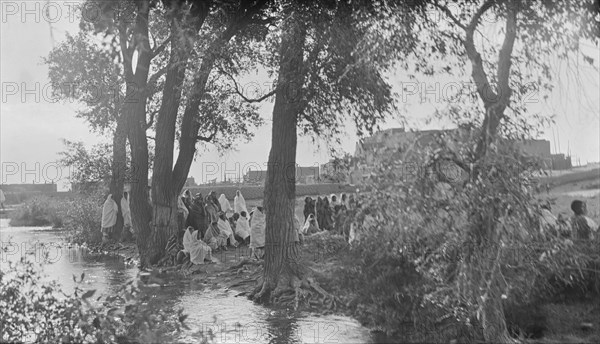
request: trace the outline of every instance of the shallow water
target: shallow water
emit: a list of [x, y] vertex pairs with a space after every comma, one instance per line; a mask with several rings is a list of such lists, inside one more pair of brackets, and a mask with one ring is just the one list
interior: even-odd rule
[[[169, 280], [166, 286], [145, 288], [153, 297], [153, 302], [159, 307], [170, 309], [184, 308], [184, 313], [189, 315], [186, 323], [190, 330], [185, 330], [177, 340], [179, 342], [197, 342], [200, 337], [197, 332], [211, 330], [215, 334], [214, 342], [219, 343], [372, 343], [386, 341], [373, 335], [353, 319], [341, 316], [324, 316], [307, 313], [271, 309], [255, 304], [244, 297], [234, 297], [238, 293], [212, 285], [208, 276], [205, 283], [199, 280], [176, 278]], [[97, 289], [96, 295], [112, 293], [129, 280], [136, 278], [138, 271], [136, 267], [125, 263], [121, 258], [117, 257], [89, 255], [82, 247], [70, 247], [64, 243], [61, 232], [47, 228], [27, 227], [8, 227], [8, 219], [0, 219], [0, 243], [10, 251], [1, 255], [0, 269], [7, 269], [7, 261], [19, 259], [27, 251], [35, 251], [35, 260], [44, 261], [44, 253], [48, 253], [44, 271], [50, 278], [58, 280], [63, 286], [66, 292], [72, 292], [75, 286], [73, 275], [79, 276], [85, 272], [84, 287], [88, 289]]]

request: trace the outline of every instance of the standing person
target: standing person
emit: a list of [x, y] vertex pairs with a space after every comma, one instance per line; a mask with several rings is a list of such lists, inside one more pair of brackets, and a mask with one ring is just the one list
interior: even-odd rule
[[4, 193], [1, 188], [0, 191], [0, 203], [1, 209], [5, 209], [4, 204], [6, 202], [6, 198]]
[[131, 213], [129, 201], [128, 197], [128, 193], [129, 192], [125, 191], [122, 198], [121, 199], [121, 209], [124, 222], [123, 224], [124, 226], [124, 236], [127, 237], [133, 232]]
[[187, 220], [189, 216], [189, 211], [187, 206], [185, 205], [183, 197], [178, 197], [178, 227], [179, 230], [186, 228]]
[[233, 208], [231, 207], [230, 202], [229, 202], [224, 194], [221, 194], [218, 200], [219, 203], [221, 208], [221, 211], [226, 214], [230, 212], [233, 212]]
[[247, 208], [245, 200], [240, 190], [236, 190], [236, 195], [234, 198], [234, 212], [237, 213], [241, 214], [243, 212], [248, 213]]
[[206, 224], [206, 214], [204, 201], [201, 193], [197, 193], [190, 207], [190, 212], [187, 221], [187, 225], [192, 227], [200, 233], [202, 238], [204, 237], [207, 225]]
[[265, 209], [259, 206], [254, 209], [252, 214], [250, 228], [250, 247], [252, 251], [251, 257], [259, 259], [262, 259], [264, 255], [265, 237], [266, 222]]
[[572, 238], [578, 240], [589, 240], [594, 238], [594, 234], [598, 231], [598, 225], [590, 218], [586, 216], [587, 212], [587, 206], [585, 202], [578, 200], [574, 200], [571, 204], [571, 209], [573, 210], [574, 214], [571, 219]]
[[108, 194], [107, 198], [103, 205], [102, 214], [101, 226], [102, 230], [102, 239], [103, 243], [107, 243], [109, 241], [114, 229], [114, 227], [117, 221], [118, 205], [113, 199], [112, 194]]
[[236, 222], [235, 231], [235, 235], [236, 235], [241, 238], [241, 239], [245, 244], [249, 244], [250, 242], [250, 227], [246, 211], [242, 211], [239, 215], [239, 217]]
[[224, 245], [223, 241], [219, 237], [220, 231], [218, 227], [219, 215], [220, 211], [218, 199], [217, 201], [215, 192], [211, 192], [207, 197], [205, 202], [206, 226], [206, 230], [203, 238], [206, 243], [210, 246], [213, 251], [220, 249]]
[[193, 198], [191, 194], [190, 190], [186, 189], [182, 195], [182, 199], [185, 206], [187, 207], [188, 211], [189, 211], [191, 207], [193, 202]]

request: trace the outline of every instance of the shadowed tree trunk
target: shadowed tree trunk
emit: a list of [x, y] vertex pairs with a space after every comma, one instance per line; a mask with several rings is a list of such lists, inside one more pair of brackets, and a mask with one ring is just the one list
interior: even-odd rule
[[278, 86], [273, 112], [272, 145], [269, 156], [264, 194], [266, 215], [265, 268], [262, 286], [255, 299], [265, 299], [286, 289], [299, 289], [303, 277], [299, 263], [299, 249], [296, 243], [298, 237], [294, 224], [295, 194], [295, 181], [298, 116], [302, 108], [302, 88], [305, 77], [303, 55], [306, 33], [306, 28], [298, 12], [293, 11], [282, 26], [284, 30], [281, 40]]
[[[483, 336], [487, 342], [500, 343], [514, 342], [508, 333], [501, 297], [503, 285], [500, 276], [499, 257], [501, 253], [501, 238], [496, 224], [500, 212], [495, 209], [490, 209], [484, 214], [471, 214], [470, 219], [469, 242], [460, 271], [458, 282], [461, 296], [475, 306], [477, 318], [481, 324]], [[518, 5], [516, 1], [510, 0], [505, 3], [506, 9], [505, 36], [498, 56], [496, 73], [497, 85], [493, 88], [485, 71], [481, 55], [477, 50], [474, 40], [474, 35], [482, 16], [496, 5], [496, 1], [488, 0], [480, 6], [468, 25], [463, 25], [458, 18], [448, 14], [455, 24], [465, 31], [465, 38], [462, 42], [472, 67], [471, 76], [476, 85], [478, 94], [483, 103], [485, 111], [484, 118], [475, 150], [475, 164], [473, 172], [474, 180], [487, 178], [480, 168], [489, 154], [489, 149], [496, 138], [506, 109], [509, 105], [512, 92], [509, 83], [512, 53], [517, 31], [517, 19]]]
[[127, 137], [126, 124], [123, 117], [119, 117], [117, 120], [117, 124], [113, 138], [113, 155], [112, 174], [110, 186], [110, 191], [118, 205], [118, 211], [114, 234], [116, 239], [120, 239], [121, 237], [124, 221], [120, 202], [123, 194], [126, 166], [127, 163], [126, 152]]
[[[138, 249], [140, 253], [142, 266], [147, 266], [149, 261], [147, 251], [151, 232], [150, 227], [150, 222], [152, 211], [149, 201], [148, 184], [148, 173], [149, 157], [146, 133], [147, 125], [146, 121], [147, 85], [152, 53], [149, 42], [148, 24], [149, 12], [149, 3], [141, 0], [137, 5], [137, 14], [133, 34], [133, 43], [129, 45], [124, 24], [119, 27], [121, 47], [124, 63], [124, 69], [127, 85], [125, 101], [123, 105], [122, 116], [125, 116], [126, 126], [131, 152], [131, 180], [130, 203], [134, 233], [136, 237]], [[136, 50], [138, 54], [137, 65], [133, 67], [133, 54]]]
[[[186, 46], [183, 39], [171, 39], [171, 54], [160, 108], [156, 123], [156, 144], [155, 161], [152, 180], [153, 217], [152, 228], [152, 241], [147, 249], [151, 264], [157, 263], [164, 254], [167, 241], [177, 230], [177, 198], [185, 183], [196, 152], [196, 145], [198, 141], [211, 142], [216, 135], [216, 131], [207, 137], [199, 137], [200, 122], [198, 116], [209, 78], [219, 53], [235, 34], [248, 25], [251, 20], [267, 1], [261, 0], [249, 6], [244, 5], [233, 15], [226, 28], [210, 44], [199, 68], [194, 74], [192, 87], [188, 95], [180, 126], [179, 152], [174, 165], [174, 146], [177, 117], [180, 106], [185, 74], [188, 70], [191, 46]], [[182, 16], [174, 9], [175, 16], [172, 20], [171, 28], [174, 37], [189, 35], [195, 39], [209, 13], [209, 7], [198, 2], [190, 11], [192, 15]]]

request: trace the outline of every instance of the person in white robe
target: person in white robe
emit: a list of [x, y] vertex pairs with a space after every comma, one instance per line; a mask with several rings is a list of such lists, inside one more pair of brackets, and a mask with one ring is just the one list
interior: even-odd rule
[[266, 222], [266, 218], [265, 214], [260, 207], [258, 207], [253, 210], [253, 213], [251, 218], [250, 231], [250, 247], [252, 250], [252, 254], [251, 256], [256, 258], [261, 259], [264, 254], [265, 238]]
[[0, 206], [3, 210], [5, 208], [4, 205], [5, 201], [6, 203], [6, 198], [4, 193], [0, 188]]
[[124, 229], [129, 231], [133, 233], [133, 231], [131, 213], [128, 196], [128, 192], [124, 192], [120, 203], [121, 207], [121, 210], [124, 222]]
[[234, 212], [237, 213], [241, 214], [242, 212], [243, 211], [247, 213], [248, 213], [246, 203], [244, 198], [240, 190], [236, 190], [236, 195], [234, 198]]
[[221, 211], [227, 214], [228, 213], [233, 211], [233, 209], [230, 204], [230, 202], [229, 202], [224, 194], [221, 194], [218, 200], [219, 203], [221, 207]]
[[118, 206], [116, 202], [112, 199], [112, 194], [109, 194], [106, 200], [103, 205], [102, 214], [101, 225], [103, 237], [103, 242], [107, 242], [114, 229], [117, 220]]
[[219, 217], [217, 224], [220, 233], [219, 234], [223, 239], [228, 241], [231, 246], [237, 247], [237, 240], [235, 239], [233, 231], [230, 225], [228, 219], [227, 221], [224, 215], [223, 215]]
[[185, 253], [190, 255], [190, 261], [194, 264], [200, 265], [205, 263], [203, 262], [206, 260], [212, 261], [212, 251], [210, 247], [199, 238], [200, 232], [189, 226], [185, 232], [183, 239], [183, 250]]
[[236, 223], [235, 234], [240, 237], [245, 241], [250, 237], [250, 227], [246, 211], [241, 211], [240, 214], [239, 218], [238, 218]]

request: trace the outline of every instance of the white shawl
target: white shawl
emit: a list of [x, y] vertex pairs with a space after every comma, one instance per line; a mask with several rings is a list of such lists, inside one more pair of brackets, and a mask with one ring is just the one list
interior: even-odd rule
[[237, 246], [237, 242], [234, 237], [233, 232], [233, 231], [229, 222], [220, 218], [219, 217], [217, 224], [217, 226], [220, 232], [220, 236], [224, 238], [228, 238], [229, 240], [229, 244], [233, 246]]
[[124, 221], [124, 226], [132, 226], [131, 211], [130, 212], [129, 200], [124, 197], [122, 197], [120, 204], [121, 204], [121, 208], [122, 214]]
[[229, 202], [224, 194], [221, 194], [218, 200], [221, 206], [221, 210], [225, 213], [226, 213], [232, 210], [232, 208]]
[[248, 213], [246, 204], [245, 200], [243, 196], [239, 190], [237, 190], [236, 195], [234, 198], [234, 212], [241, 214], [242, 210]]
[[102, 219], [101, 224], [102, 228], [108, 228], [113, 227], [116, 223], [117, 219], [118, 207], [117, 203], [112, 199], [111, 194], [109, 194], [103, 206], [102, 213]]
[[198, 238], [198, 230], [190, 231], [190, 226], [185, 232], [183, 239], [183, 243], [184, 251], [190, 254], [190, 261], [194, 264], [204, 264], [204, 260], [207, 256], [210, 261], [212, 259], [211, 254], [211, 249], [208, 245]]
[[248, 220], [246, 217], [240, 216], [237, 221], [236, 223], [235, 234], [236, 234], [244, 239], [245, 239], [250, 236], [250, 228]]
[[265, 239], [266, 219], [265, 214], [256, 209], [253, 210], [253, 215], [251, 219], [251, 227], [250, 236], [251, 234], [250, 248], [259, 248], [265, 246]]

